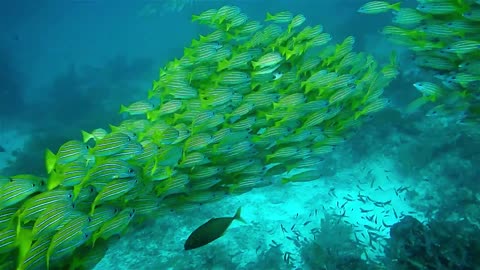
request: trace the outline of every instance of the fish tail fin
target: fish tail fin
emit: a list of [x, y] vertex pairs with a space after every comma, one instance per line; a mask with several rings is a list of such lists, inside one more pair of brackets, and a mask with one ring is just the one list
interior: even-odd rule
[[156, 94], [156, 92], [153, 87], [152, 89], [148, 90], [148, 97], [147, 95], [148, 99], [149, 99], [153, 98]]
[[45, 157], [46, 167], [48, 173], [52, 172], [55, 166], [57, 160], [57, 156], [49, 149], [47, 148], [45, 153]]
[[230, 64], [228, 60], [224, 59], [225, 60], [221, 60], [218, 64], [217, 70], [218, 72], [224, 70], [228, 68], [229, 64]]
[[151, 112], [147, 112], [147, 120], [149, 120], [153, 122], [154, 121], [156, 121], [157, 117], [156, 117], [158, 113], [156, 112], [158, 111], [149, 111]]
[[47, 180], [47, 189], [50, 190], [54, 189], [55, 187], [59, 186], [63, 179], [62, 178], [56, 171], [53, 171], [50, 175], [48, 179]]
[[89, 141], [91, 139], [95, 137], [91, 134], [83, 130], [81, 131], [83, 140], [84, 144], [85, 143]]
[[95, 209], [96, 205], [96, 201], [95, 199], [91, 206], [91, 209], [89, 215], [92, 216], [93, 216]]
[[128, 111], [128, 108], [124, 105], [122, 104], [120, 108], [120, 109], [119, 113], [123, 113]]
[[244, 223], [248, 223], [241, 217], [241, 207], [239, 207], [236, 212], [234, 216], [234, 220], [235, 219]]
[[83, 186], [82, 187], [82, 183], [79, 184], [74, 186], [73, 193], [73, 200], [75, 201], [78, 197]]
[[286, 184], [290, 182], [290, 179], [288, 178], [282, 178], [281, 182], [282, 184]]
[[112, 132], [115, 132], [120, 130], [120, 127], [112, 125], [113, 124], [109, 124], [109, 126]]
[[[191, 45], [192, 47], [196, 47], [201, 45], [202, 43], [201, 41], [193, 39]], [[200, 36], [200, 37], [201, 38], [206, 38], [201, 35]]]
[[270, 21], [274, 19], [274, 17], [271, 13], [267, 12], [265, 21]]
[[194, 22], [201, 19], [201, 16], [197, 15], [192, 15], [191, 21]]
[[32, 230], [28, 229], [21, 228], [19, 234], [17, 234], [17, 240], [19, 253], [18, 256], [18, 264], [19, 266], [23, 265], [23, 262], [27, 254], [31, 247], [32, 241]]
[[[21, 231], [22, 227], [21, 226], [21, 220], [22, 220], [20, 216], [20, 214], [17, 218], [17, 222], [16, 231], [17, 235], [19, 235]], [[18, 214], [18, 211], [17, 212]]]
[[50, 248], [47, 250], [46, 259], [46, 264], [47, 268], [45, 269], [49, 270], [50, 262], [50, 257], [51, 253]]
[[95, 246], [95, 244], [100, 235], [100, 233], [98, 232], [94, 233], [93, 232], [92, 239], [92, 248], [96, 247]]
[[397, 3], [392, 4], [391, 3], [390, 8], [396, 11], [399, 11], [401, 7], [401, 2], [397, 2]]

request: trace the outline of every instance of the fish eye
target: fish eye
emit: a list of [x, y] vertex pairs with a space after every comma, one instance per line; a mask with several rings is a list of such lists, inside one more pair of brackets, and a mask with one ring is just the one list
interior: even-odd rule
[[92, 220], [92, 218], [90, 217], [88, 217], [88, 222], [91, 222]]
[[85, 238], [88, 238], [89, 236], [90, 235], [86, 233], [84, 234]]
[[35, 187], [36, 186], [34, 182], [32, 185], [32, 187]]
[[14, 179], [13, 178], [9, 178], [9, 182], [14, 182]]
[[130, 168], [128, 171], [128, 173], [133, 173], [134, 171], [134, 169]]
[[68, 198], [72, 198], [74, 196], [71, 194], [72, 193], [68, 194]]

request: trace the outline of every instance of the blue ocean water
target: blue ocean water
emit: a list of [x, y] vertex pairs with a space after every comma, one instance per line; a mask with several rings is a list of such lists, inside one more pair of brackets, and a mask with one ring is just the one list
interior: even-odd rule
[[[384, 95], [390, 99], [389, 107], [378, 113], [329, 154], [318, 168], [322, 177], [314, 181], [271, 185], [216, 201], [176, 211], [164, 211], [158, 218], [138, 224], [112, 243], [95, 269], [480, 269], [480, 261], [474, 258], [480, 250], [480, 186], [477, 181], [480, 176], [480, 135], [459, 129], [449, 118], [428, 115], [430, 107], [407, 114], [407, 105], [419, 95], [412, 83], [429, 79], [433, 76], [431, 72], [420, 69], [413, 61], [412, 52], [403, 46], [393, 45], [380, 32], [385, 25], [391, 24], [391, 14], [368, 15], [358, 13], [357, 9], [367, 1], [349, 0], [264, 0], [211, 1], [199, 0], [133, 1], [94, 0], [44, 1], [23, 0], [0, 3], [0, 172], [4, 175], [27, 174], [45, 175], [44, 148], [56, 149], [66, 141], [81, 138], [80, 130], [89, 130], [119, 123], [126, 117], [118, 113], [121, 104], [128, 104], [144, 98], [158, 76], [159, 68], [182, 56], [192, 40], [212, 31], [205, 26], [190, 22], [192, 16], [208, 9], [231, 5], [237, 6], [252, 19], [263, 21], [267, 12], [274, 13], [286, 10], [306, 16], [305, 25], [324, 25], [324, 31], [332, 35], [334, 43], [340, 43], [348, 36], [355, 36], [355, 51], [370, 53], [380, 62], [388, 63], [392, 50], [398, 54], [399, 75], [385, 90]], [[184, 241], [193, 230], [211, 218], [232, 216], [240, 205], [245, 223], [234, 221], [227, 233], [218, 240], [197, 250], [183, 251]], [[403, 1], [402, 6], [415, 8], [417, 1]]]

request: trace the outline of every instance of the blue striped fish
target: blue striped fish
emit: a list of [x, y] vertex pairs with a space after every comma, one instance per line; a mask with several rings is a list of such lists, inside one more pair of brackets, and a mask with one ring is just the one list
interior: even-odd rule
[[56, 165], [63, 165], [77, 160], [88, 155], [88, 148], [86, 144], [80, 141], [73, 140], [65, 143], [62, 146], [61, 145], [56, 155], [51, 150], [47, 149], [45, 155], [46, 168], [48, 173], [52, 172]]
[[92, 150], [91, 153], [98, 157], [103, 157], [112, 155], [120, 152], [126, 148], [128, 144], [132, 139], [129, 135], [122, 132], [114, 132], [107, 135], [103, 138], [98, 141], [95, 146]]
[[35, 193], [41, 191], [45, 190], [45, 179], [36, 176], [30, 175], [18, 175], [10, 178], [8, 183], [3, 186], [0, 190], [0, 210], [7, 207], [15, 204], [25, 199]]
[[52, 205], [42, 212], [42, 214], [35, 222], [32, 231], [32, 236], [34, 240], [46, 235], [54, 231], [59, 229], [64, 222], [69, 218], [75, 208], [75, 204], [68, 204], [61, 202]]
[[112, 236], [120, 234], [125, 230], [128, 225], [135, 214], [135, 209], [131, 208], [125, 208], [118, 214], [113, 218], [103, 224], [100, 228], [93, 236], [93, 242], [95, 243], [98, 238], [102, 238], [102, 239], [106, 240]]
[[73, 219], [66, 224], [59, 230], [53, 235], [52, 239], [47, 251], [46, 257], [47, 269], [49, 269], [51, 259], [59, 259], [70, 254], [78, 247], [87, 241], [91, 237], [91, 232], [87, 231], [86, 229], [92, 219], [88, 216], [82, 213], [81, 215]]
[[131, 178], [129, 179], [118, 179], [110, 182], [105, 185], [99, 192], [91, 206], [91, 210], [90, 214], [93, 215], [95, 208], [95, 206], [103, 202], [114, 200], [120, 197], [125, 194], [132, 189], [133, 189], [138, 182], [138, 178]]

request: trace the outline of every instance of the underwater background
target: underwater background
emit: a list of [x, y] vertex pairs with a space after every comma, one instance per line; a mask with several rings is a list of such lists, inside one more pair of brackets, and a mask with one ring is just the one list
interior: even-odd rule
[[[480, 269], [480, 66], [480, 3], [472, 0], [445, 0], [401, 1], [401, 7], [379, 5], [381, 14], [371, 15], [358, 9], [369, 1], [349, 0], [264, 0], [213, 1], [199, 0], [132, 1], [91, 0], [45, 1], [23, 0], [14, 2], [1, 1], [0, 13], [0, 175], [0, 238], [0, 269], [47, 269], [46, 257], [58, 250], [48, 242], [35, 264], [20, 262], [45, 241], [50, 241], [78, 215], [69, 213], [40, 236], [36, 220], [53, 208], [31, 220], [21, 220], [27, 213], [25, 201], [50, 191], [72, 191], [76, 197], [74, 186], [85, 189], [87, 180], [68, 185], [58, 175], [70, 161], [60, 164], [58, 149], [70, 140], [83, 141], [82, 132], [102, 128], [116, 135], [130, 119], [172, 124], [187, 123], [193, 133], [196, 120], [188, 120], [189, 102], [171, 119], [160, 113], [165, 103], [172, 100], [196, 100], [197, 96], [186, 98], [158, 89], [172, 89], [176, 79], [161, 81], [182, 66], [181, 59], [189, 59], [188, 72], [194, 74], [201, 45], [193, 43], [218, 29], [232, 34], [218, 43], [231, 44], [231, 53], [225, 59], [203, 60], [204, 66], [215, 65], [215, 69], [199, 79], [189, 79], [189, 84], [199, 89], [222, 85], [236, 87], [245, 83], [224, 69], [217, 68], [217, 64], [241, 51], [262, 27], [242, 37], [242, 26], [229, 25], [229, 20], [192, 22], [192, 15], [227, 6], [237, 6], [249, 19], [264, 23], [267, 13], [292, 12], [286, 24], [281, 16], [270, 20], [283, 27], [275, 38], [266, 39], [257, 46], [263, 54], [279, 51], [278, 61], [256, 56], [248, 61], [248, 86], [259, 91], [274, 80], [266, 75], [283, 76], [296, 69], [297, 78], [274, 85], [264, 107], [251, 109], [237, 118], [255, 115], [257, 122], [245, 127], [234, 124], [242, 121], [230, 120], [237, 111], [221, 107], [226, 103], [235, 104], [233, 95], [208, 108], [208, 112], [230, 119], [208, 127], [199, 126], [199, 134], [222, 131], [218, 125], [250, 134], [246, 140], [208, 142], [179, 140], [181, 129], [149, 133], [154, 128], [134, 126], [136, 137], [143, 150], [126, 158], [114, 157], [142, 168], [142, 185], [154, 187], [130, 187], [113, 200], [90, 198], [85, 215], [89, 214], [91, 202], [95, 201], [89, 216], [102, 207], [113, 207], [120, 212], [142, 207], [155, 194], [154, 205], [107, 235], [100, 227], [88, 232], [90, 238], [66, 243], [66, 252], [48, 264], [49, 269]], [[232, 217], [240, 206], [243, 222], [234, 221], [219, 239], [198, 249], [184, 250], [184, 242], [196, 228], [214, 217]], [[354, 74], [358, 92], [338, 97], [307, 78], [319, 70], [346, 75], [364, 66], [369, 69]], [[152, 142], [159, 145], [159, 151], [180, 143], [202, 154], [200, 160], [189, 160], [185, 153], [171, 164], [162, 164], [169, 175], [161, 179], [153, 177], [158, 164], [170, 159], [171, 153], [139, 157]], [[95, 186], [91, 171], [99, 172], [98, 166], [119, 153], [100, 154], [101, 139], [93, 138], [87, 144], [94, 150], [80, 156], [87, 161], [88, 179], [99, 193], [106, 188]], [[332, 40], [319, 45], [313, 36], [298, 41], [294, 46], [277, 41], [284, 35], [298, 34], [303, 27], [321, 25]], [[5, 192], [17, 174], [27, 181], [46, 181], [47, 188], [33, 190], [14, 187], [19, 196], [8, 200]], [[318, 100], [330, 100], [313, 111], [337, 112], [321, 121], [307, 114], [298, 116], [281, 113], [302, 110], [301, 104]], [[237, 170], [232, 165], [244, 160], [237, 155], [230, 160], [230, 150], [244, 142], [252, 143], [240, 156], [256, 159]], [[220, 167], [217, 178], [196, 189], [199, 174]], [[359, 62], [343, 66], [349, 38]], [[308, 46], [314, 46], [312, 55], [321, 55], [316, 66], [306, 70]], [[294, 130], [270, 137], [263, 134], [269, 127], [285, 127]], [[323, 133], [322, 138], [291, 139], [303, 131]], [[151, 109], [127, 107], [135, 102], [148, 100], [154, 100]], [[296, 14], [303, 14], [306, 20], [299, 26], [288, 27]], [[48, 147], [56, 160], [54, 173], [44, 152]], [[282, 98], [292, 93], [302, 95], [302, 100], [282, 102]], [[174, 187], [178, 175], [186, 176], [181, 188]], [[108, 180], [139, 178], [137, 173], [126, 177], [112, 176]], [[292, 127], [282, 117], [297, 117]], [[37, 237], [25, 237], [29, 230], [37, 231]], [[115, 141], [124, 153], [128, 144]], [[327, 92], [312, 96], [317, 87]], [[88, 165], [90, 154], [96, 158], [93, 165]], [[217, 94], [200, 92], [200, 98]], [[422, 88], [427, 82], [435, 84], [428, 89]], [[249, 95], [236, 89], [244, 99]], [[368, 104], [383, 105], [372, 109]], [[152, 171], [147, 181], [147, 168]], [[299, 89], [288, 88], [298, 84]]]

